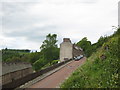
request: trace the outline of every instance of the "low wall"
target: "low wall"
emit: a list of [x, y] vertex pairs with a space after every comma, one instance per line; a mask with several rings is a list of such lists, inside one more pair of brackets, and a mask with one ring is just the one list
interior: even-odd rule
[[22, 70], [27, 68], [31, 68], [32, 67], [30, 63], [24, 62], [2, 62], [2, 75], [6, 75], [5, 74], [17, 71]]
[[25, 69], [24, 69], [12, 72], [5, 74], [2, 76], [2, 83], [3, 85], [8, 83], [13, 82], [13, 81], [23, 77], [33, 72], [32, 68], [27, 68]]
[[2, 78], [2, 85], [6, 85], [5, 84], [13, 82], [13, 81], [23, 77], [31, 73], [33, 73], [32, 67], [30, 63], [24, 62], [18, 61], [20, 62], [17, 61], [15, 62], [2, 62], [2, 75], [0, 75], [0, 78]]
[[8, 88], [11, 89], [11, 90], [20, 86], [33, 79], [34, 79], [39, 76], [43, 74], [56, 68], [72, 60], [68, 60], [60, 63], [58, 63], [45, 69], [41, 70], [37, 72], [32, 73], [21, 78], [15, 80], [9, 83], [2, 85], [3, 90], [4, 88]]

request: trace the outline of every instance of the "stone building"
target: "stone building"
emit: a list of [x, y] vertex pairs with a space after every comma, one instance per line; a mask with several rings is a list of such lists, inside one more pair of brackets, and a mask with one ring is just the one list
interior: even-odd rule
[[72, 59], [76, 56], [78, 56], [82, 54], [83, 54], [83, 50], [79, 47], [74, 44], [72, 44], [71, 40], [68, 38], [64, 38], [62, 43], [60, 45], [60, 61], [63, 61], [68, 59]]
[[2, 76], [0, 76], [1, 79], [2, 77], [2, 83], [3, 85], [11, 82], [18, 79], [23, 77], [31, 73], [33, 73], [32, 67], [30, 63], [24, 62], [6, 62], [8, 63], [1, 62], [2, 64]]

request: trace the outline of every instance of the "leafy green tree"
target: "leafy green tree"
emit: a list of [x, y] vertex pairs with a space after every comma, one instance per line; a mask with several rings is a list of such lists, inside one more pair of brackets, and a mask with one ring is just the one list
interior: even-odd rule
[[106, 36], [102, 37], [104, 36], [101, 36], [98, 41], [97, 43], [91, 44], [91, 42], [87, 40], [87, 37], [85, 37], [80, 41], [76, 44], [81, 47], [83, 50], [86, 56], [89, 57], [94, 51], [95, 53], [97, 49], [101, 47], [104, 43], [108, 41], [108, 37]]
[[46, 40], [43, 41], [43, 43], [40, 48], [41, 50], [42, 56], [43, 54], [44, 60], [45, 60], [50, 63], [54, 60], [59, 58], [59, 48], [58, 50], [57, 46], [56, 42], [57, 43], [56, 37], [57, 39], [57, 35], [55, 34], [51, 34], [53, 35], [49, 34], [46, 36]]
[[37, 71], [41, 69], [46, 63], [44, 59], [45, 58], [40, 58], [40, 59], [34, 62], [33, 64], [33, 68]]
[[56, 37], [57, 39], [57, 35], [56, 34], [50, 35], [52, 34], [48, 34], [46, 37], [46, 40], [44, 40], [42, 46], [39, 48], [42, 50], [52, 47], [56, 47], [57, 49], [57, 43], [56, 45], [57, 42]]
[[77, 46], [81, 47], [83, 50], [86, 56], [89, 57], [90, 56], [92, 51], [91, 42], [87, 40], [87, 37], [84, 37], [82, 40], [77, 43]]
[[107, 41], [107, 36], [103, 37], [104, 36], [101, 36], [97, 43], [97, 48], [101, 47], [103, 44], [104, 43]]
[[29, 55], [31, 64], [32, 64], [41, 58], [42, 54], [41, 56], [41, 52], [37, 52], [33, 53], [29, 53], [31, 54]]

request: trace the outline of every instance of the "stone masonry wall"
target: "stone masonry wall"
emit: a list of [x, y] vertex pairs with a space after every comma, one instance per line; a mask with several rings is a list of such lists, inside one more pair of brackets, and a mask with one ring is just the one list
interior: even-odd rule
[[[83, 51], [81, 50], [80, 49], [80, 48], [76, 46], [74, 44], [73, 47], [73, 57], [83, 55]], [[76, 47], [78, 48], [76, 50], [75, 46]]]
[[22, 70], [21, 70], [9, 73], [6, 74], [2, 76], [2, 84], [5, 84], [11, 82], [15, 80], [23, 77], [31, 73], [32, 73], [32, 68], [27, 68]]
[[73, 51], [72, 47], [73, 47], [72, 43], [68, 42], [64, 42], [60, 44], [60, 61], [64, 61], [65, 57], [66, 59], [70, 59], [73, 58], [72, 53], [72, 49]]
[[3, 65], [2, 70], [2, 76], [1, 75], [0, 77], [2, 77], [2, 85], [3, 84], [5, 84], [11, 82], [15, 80], [23, 77], [31, 73], [33, 73], [32, 67], [29, 63], [23, 62], [15, 62], [13, 63], [3, 63], [2, 67]]
[[83, 50], [79, 47], [74, 44], [72, 44], [70, 39], [68, 38], [64, 38], [62, 43], [60, 45], [60, 61], [63, 61], [67, 59], [72, 59], [76, 56], [81, 56], [79, 55], [83, 54]]

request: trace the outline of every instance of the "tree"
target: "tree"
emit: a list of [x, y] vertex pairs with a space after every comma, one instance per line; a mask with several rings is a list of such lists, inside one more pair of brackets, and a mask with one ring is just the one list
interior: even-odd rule
[[30, 53], [29, 55], [31, 64], [32, 64], [41, 58], [41, 52], [36, 52], [34, 53]]
[[56, 37], [57, 39], [57, 35], [56, 34], [50, 35], [52, 34], [48, 34], [46, 37], [46, 40], [44, 40], [42, 46], [39, 48], [42, 50], [52, 47], [57, 47], [57, 43], [56, 45], [57, 42]]
[[56, 42], [57, 43], [56, 37], [57, 39], [57, 35], [56, 34], [50, 35], [52, 34], [48, 34], [46, 37], [46, 40], [43, 41], [43, 43], [40, 48], [41, 50], [42, 55], [43, 53], [44, 60], [45, 60], [50, 63], [55, 59], [59, 58], [59, 52], [57, 46]]
[[88, 58], [91, 54], [92, 50], [91, 42], [87, 40], [87, 37], [85, 37], [77, 43], [77, 46], [81, 47]]
[[40, 59], [34, 62], [33, 64], [33, 68], [37, 71], [41, 69], [45, 64], [46, 62], [45, 63], [44, 58], [40, 58]]

